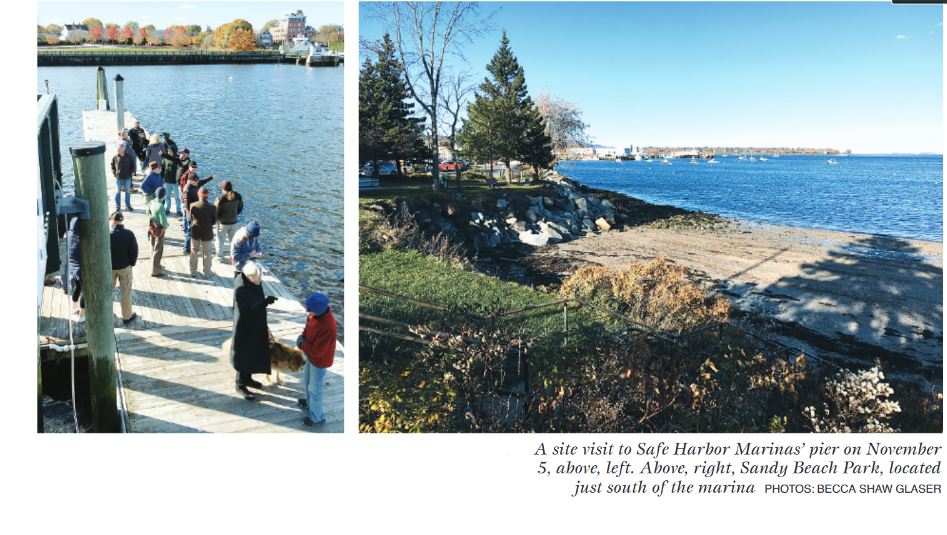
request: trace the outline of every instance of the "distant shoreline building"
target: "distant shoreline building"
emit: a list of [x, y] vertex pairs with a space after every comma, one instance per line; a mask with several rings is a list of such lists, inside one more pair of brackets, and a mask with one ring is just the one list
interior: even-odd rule
[[300, 8], [294, 12], [286, 15], [280, 19], [278, 25], [271, 28], [270, 31], [273, 43], [282, 43], [290, 41], [298, 35], [305, 35], [306, 29], [306, 17]]
[[61, 32], [59, 36], [61, 40], [65, 42], [82, 41], [87, 39], [90, 33], [87, 25], [75, 24], [63, 24]]

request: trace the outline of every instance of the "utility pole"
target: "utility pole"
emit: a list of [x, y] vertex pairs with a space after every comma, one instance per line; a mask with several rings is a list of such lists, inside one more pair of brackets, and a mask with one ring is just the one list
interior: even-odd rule
[[93, 430], [97, 432], [119, 432], [119, 419], [116, 396], [115, 343], [114, 335], [113, 298], [108, 203], [105, 163], [105, 144], [101, 142], [86, 142], [70, 148], [74, 168], [76, 196], [87, 200], [89, 205], [89, 219], [78, 224], [81, 247], [82, 288], [86, 303], [86, 329], [89, 354], [89, 375], [93, 421]]

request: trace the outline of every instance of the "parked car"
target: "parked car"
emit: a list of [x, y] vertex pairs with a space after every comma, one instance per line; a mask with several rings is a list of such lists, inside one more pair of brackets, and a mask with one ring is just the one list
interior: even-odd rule
[[[393, 162], [385, 161], [380, 161], [378, 164], [378, 176], [395, 176], [398, 174], [397, 167]], [[373, 163], [367, 163], [360, 169], [360, 174], [364, 176], [375, 176], [375, 171]]]
[[444, 160], [439, 165], [439, 171], [453, 171], [458, 169], [463, 170], [467, 169], [468, 167], [467, 163], [461, 160]]

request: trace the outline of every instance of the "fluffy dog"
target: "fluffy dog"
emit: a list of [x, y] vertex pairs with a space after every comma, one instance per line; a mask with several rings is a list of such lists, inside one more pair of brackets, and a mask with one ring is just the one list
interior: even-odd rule
[[270, 384], [282, 385], [280, 377], [280, 370], [284, 371], [297, 372], [303, 369], [306, 362], [306, 358], [303, 352], [299, 349], [285, 344], [277, 340], [270, 333], [269, 340], [269, 350], [271, 362], [271, 367], [275, 372], [275, 380], [268, 375], [267, 379]]
[[[267, 374], [267, 380], [270, 385], [283, 385], [280, 376], [280, 371], [299, 372], [304, 367], [306, 360], [304, 353], [299, 349], [285, 344], [275, 339], [271, 332], [269, 335], [269, 351], [271, 362], [271, 367], [274, 372], [274, 378]], [[222, 345], [222, 351], [225, 355], [229, 355], [233, 338], [227, 338]]]

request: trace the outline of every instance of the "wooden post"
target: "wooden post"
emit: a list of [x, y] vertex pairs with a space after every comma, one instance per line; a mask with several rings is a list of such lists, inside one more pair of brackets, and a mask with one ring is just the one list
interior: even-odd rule
[[114, 321], [107, 183], [105, 167], [105, 144], [101, 142], [86, 142], [70, 148], [74, 166], [76, 196], [87, 200], [89, 204], [89, 219], [79, 224], [79, 235], [82, 246], [80, 263], [83, 276], [83, 292], [86, 303], [86, 328], [90, 370], [89, 374], [93, 423], [93, 430], [97, 432], [118, 432], [119, 426], [116, 395]]
[[96, 102], [96, 110], [105, 111], [109, 110], [106, 76], [104, 70], [101, 66], [97, 68]]
[[117, 130], [120, 131], [124, 130], [124, 115], [125, 111], [123, 89], [123, 77], [119, 74], [117, 74], [114, 79], [115, 87], [115, 94], [117, 122]]

